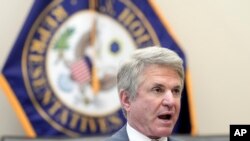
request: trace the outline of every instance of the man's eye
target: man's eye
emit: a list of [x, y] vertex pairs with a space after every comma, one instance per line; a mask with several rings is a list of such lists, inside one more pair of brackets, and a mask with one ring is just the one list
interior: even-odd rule
[[159, 87], [155, 87], [151, 90], [153, 90], [153, 92], [157, 93], [161, 93], [165, 91], [161, 88]]
[[173, 89], [172, 91], [173, 95], [177, 95], [177, 96], [181, 95], [181, 93], [180, 89]]

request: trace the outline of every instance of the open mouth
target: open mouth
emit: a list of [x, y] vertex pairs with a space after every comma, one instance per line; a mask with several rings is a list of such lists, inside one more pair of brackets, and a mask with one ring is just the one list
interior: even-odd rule
[[169, 120], [173, 117], [172, 116], [171, 114], [166, 114], [162, 115], [159, 115], [158, 118], [164, 120]]

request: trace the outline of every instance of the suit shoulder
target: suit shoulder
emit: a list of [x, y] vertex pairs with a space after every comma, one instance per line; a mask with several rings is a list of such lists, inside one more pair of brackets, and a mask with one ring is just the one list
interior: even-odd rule
[[183, 141], [183, 140], [173, 137], [169, 137], [169, 141]]
[[105, 140], [106, 141], [128, 141], [128, 136], [126, 130], [126, 126], [123, 127], [118, 131], [110, 137]]

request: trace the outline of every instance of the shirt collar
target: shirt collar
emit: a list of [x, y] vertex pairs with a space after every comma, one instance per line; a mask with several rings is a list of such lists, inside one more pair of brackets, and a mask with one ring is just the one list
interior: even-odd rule
[[[151, 141], [151, 139], [146, 136], [138, 131], [132, 127], [127, 123], [127, 124], [126, 128], [129, 139], [129, 141]], [[163, 137], [158, 140], [160, 141], [168, 141], [167, 137]]]

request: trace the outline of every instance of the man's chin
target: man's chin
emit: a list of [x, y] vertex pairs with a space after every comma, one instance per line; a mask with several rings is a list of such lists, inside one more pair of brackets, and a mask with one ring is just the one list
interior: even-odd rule
[[171, 135], [173, 130], [173, 128], [171, 128], [167, 127], [169, 128], [165, 128], [161, 129], [163, 128], [156, 130], [155, 129], [154, 135], [160, 137], [166, 137]]

